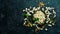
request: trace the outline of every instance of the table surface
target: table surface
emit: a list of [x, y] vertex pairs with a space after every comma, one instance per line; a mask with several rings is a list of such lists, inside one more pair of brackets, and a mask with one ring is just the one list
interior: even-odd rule
[[54, 7], [57, 14], [55, 15], [57, 15], [56, 18], [56, 23], [54, 27], [49, 28], [49, 30], [47, 31], [39, 31], [38, 34], [60, 34], [60, 0], [0, 0], [1, 4], [0, 2], [0, 17], [1, 15], [0, 20], [0, 33], [3, 34], [37, 34], [34, 32], [35, 31], [30, 28], [25, 28], [23, 25], [22, 27], [23, 21], [24, 18], [22, 13], [24, 13], [21, 11], [27, 7], [28, 9], [30, 6], [35, 7], [33, 6], [37, 7], [38, 6], [40, 1], [42, 1], [46, 4], [44, 5], [47, 6]]

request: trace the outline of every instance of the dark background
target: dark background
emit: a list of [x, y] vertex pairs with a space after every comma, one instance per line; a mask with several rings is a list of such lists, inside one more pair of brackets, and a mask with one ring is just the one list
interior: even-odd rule
[[41, 31], [37, 33], [40, 34], [60, 34], [60, 0], [0, 0], [0, 34], [35, 34], [35, 32], [31, 29], [26, 28], [22, 26], [23, 21], [24, 17], [23, 19], [23, 13], [22, 15], [23, 12], [21, 11], [27, 7], [28, 9], [30, 6], [35, 7], [33, 6], [37, 7], [40, 1], [43, 1], [44, 2], [46, 6], [51, 6], [55, 8], [57, 10], [55, 10], [57, 14], [55, 15], [57, 15], [56, 18], [56, 23], [54, 27], [52, 27], [47, 31]]

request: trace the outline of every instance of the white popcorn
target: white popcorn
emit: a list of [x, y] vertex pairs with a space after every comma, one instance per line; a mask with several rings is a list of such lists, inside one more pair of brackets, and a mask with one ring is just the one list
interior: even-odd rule
[[48, 22], [51, 23], [52, 23], [52, 21]]
[[43, 30], [43, 28], [40, 28], [40, 30]]
[[27, 20], [27, 18], [23, 19], [26, 20]]
[[24, 26], [26, 24], [26, 20], [23, 24]]
[[36, 24], [37, 29], [41, 29], [37, 26]]
[[49, 18], [49, 15], [47, 15], [47, 18]]
[[46, 15], [48, 11], [49, 10], [45, 10]]
[[33, 13], [34, 13], [32, 9], [30, 12]]
[[48, 10], [48, 7], [46, 7], [46, 10]]
[[48, 26], [53, 26], [50, 24], [48, 24]]
[[54, 15], [54, 19], [56, 16], [57, 15]]
[[49, 21], [46, 21], [47, 24]]
[[24, 9], [23, 12], [25, 11]]
[[46, 9], [51, 10], [55, 8], [52, 7], [46, 7]]
[[38, 9], [35, 9], [36, 12]]
[[41, 9], [39, 8], [41, 7], [37, 7], [37, 10]]
[[33, 7], [33, 10], [35, 10], [35, 7]]
[[48, 10], [48, 15], [50, 15], [51, 14]]
[[28, 11], [27, 14], [31, 16], [31, 15]]
[[56, 14], [56, 13], [53, 9], [53, 13]]
[[55, 25], [53, 22], [52, 25]]
[[49, 29], [45, 28], [46, 31]]
[[42, 8], [42, 11], [44, 11], [44, 8]]
[[34, 26], [37, 24], [32, 24]]
[[29, 10], [30, 12], [30, 9], [26, 9]]
[[26, 10], [27, 12], [27, 7]]

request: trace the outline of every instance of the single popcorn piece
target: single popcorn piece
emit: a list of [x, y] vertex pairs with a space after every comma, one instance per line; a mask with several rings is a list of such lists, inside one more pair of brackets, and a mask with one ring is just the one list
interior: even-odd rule
[[32, 9], [30, 12], [33, 13], [34, 13]]
[[39, 8], [41, 7], [37, 7], [37, 10], [41, 9]]
[[43, 11], [46, 9], [42, 8], [42, 12]]
[[45, 28], [46, 31], [49, 29]]
[[48, 24], [48, 26], [53, 26], [50, 24]]
[[33, 7], [33, 11], [34, 10], [37, 8]]
[[42, 7], [44, 6], [44, 3], [42, 2], [40, 2], [39, 6]]
[[27, 18], [23, 19], [26, 20], [27, 20]]
[[25, 11], [24, 9], [23, 12]]

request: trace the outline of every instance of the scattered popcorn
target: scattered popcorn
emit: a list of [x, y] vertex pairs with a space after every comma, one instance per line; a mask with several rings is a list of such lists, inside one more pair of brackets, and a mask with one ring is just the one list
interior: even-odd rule
[[[24, 21], [24, 25], [28, 27], [36, 27], [35, 30], [36, 31], [42, 30], [46, 30], [47, 31], [48, 30], [46, 26], [48, 26], [52, 27], [52, 25], [56, 25], [55, 24], [54, 20], [55, 22], [54, 18], [56, 17], [56, 12], [55, 12], [53, 7], [44, 7], [44, 3], [42, 1], [40, 4], [40, 7], [39, 5], [36, 9], [36, 7], [31, 7], [30, 5], [30, 8], [26, 8], [26, 9], [22, 11], [26, 13], [24, 14], [28, 14], [27, 15], [25, 15], [29, 17], [25, 17]], [[54, 12], [51, 12], [52, 10]], [[50, 15], [54, 14], [53, 15], [53, 16]], [[50, 9], [51, 11], [49, 11]], [[42, 9], [42, 7], [43, 7], [43, 8]], [[50, 16], [51, 16], [51, 17], [50, 18]], [[26, 20], [27, 20], [27, 21], [26, 22]], [[33, 21], [34, 21], [34, 22], [33, 23]], [[27, 23], [29, 24], [26, 24]]]

